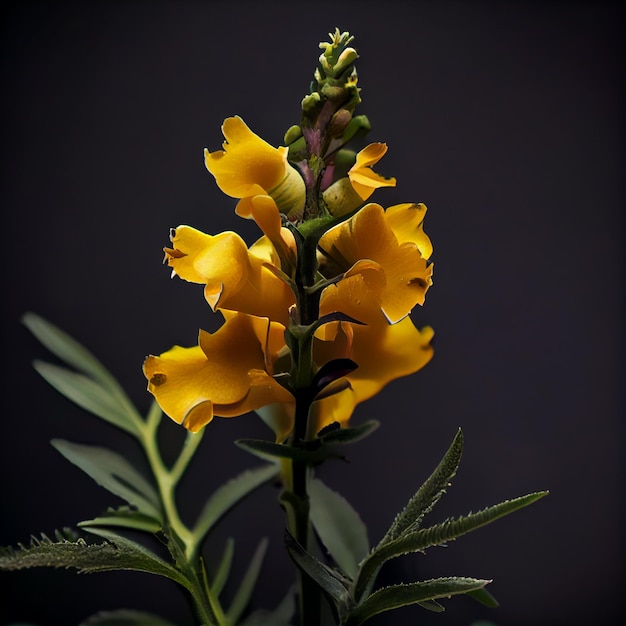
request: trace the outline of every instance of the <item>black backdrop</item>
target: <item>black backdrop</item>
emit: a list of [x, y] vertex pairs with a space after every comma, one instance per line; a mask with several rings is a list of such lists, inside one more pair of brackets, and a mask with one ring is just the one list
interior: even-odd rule
[[[350, 449], [350, 463], [325, 466], [322, 477], [355, 504], [375, 541], [446, 448], [458, 426], [464, 427], [467, 448], [458, 478], [431, 518], [436, 521], [534, 490], [550, 488], [551, 495], [534, 506], [425, 556], [400, 559], [385, 575], [388, 581], [456, 574], [491, 578], [502, 608], [490, 611], [461, 598], [451, 600], [443, 616], [407, 608], [371, 624], [465, 625], [481, 617], [502, 626], [614, 623], [620, 602], [622, 466], [624, 403], [623, 311], [624, 105], [618, 4], [551, 2], [230, 2], [21, 3], [3, 9], [2, 43], [3, 375], [3, 414], [0, 423], [1, 544], [11, 544], [95, 516], [117, 501], [62, 458], [48, 443], [52, 437], [112, 445], [133, 459], [139, 452], [117, 431], [66, 402], [31, 370], [31, 360], [48, 356], [18, 321], [25, 311], [35, 311], [80, 339], [118, 376], [142, 411], [150, 405], [140, 368], [144, 355], [194, 342], [198, 326], [212, 331], [218, 323], [202, 300], [200, 288], [172, 280], [160, 263], [169, 228], [185, 222], [208, 232], [239, 228], [251, 242], [257, 233], [253, 225], [234, 216], [234, 202], [222, 195], [203, 166], [202, 148], [218, 149], [222, 119], [238, 113], [266, 140], [279, 145], [284, 130], [295, 121], [318, 55], [317, 44], [336, 26], [355, 33], [364, 112], [374, 124], [370, 139], [389, 143], [389, 152], [377, 169], [398, 179], [397, 189], [377, 192], [379, 202], [422, 201], [428, 204], [427, 229], [435, 245], [435, 284], [415, 322], [435, 326], [436, 358], [421, 374], [395, 382], [356, 412], [354, 424], [373, 416], [383, 423], [376, 436]], [[96, 610], [124, 607], [154, 610], [182, 625], [191, 623], [183, 596], [167, 581], [135, 572], [88, 576], [39, 570], [0, 575], [0, 623], [21, 619], [42, 626], [77, 624]], [[221, 524], [211, 545], [212, 555], [229, 534], [238, 538], [236, 566], [240, 572], [260, 537], [270, 536], [270, 553], [256, 602], [267, 607], [278, 602], [291, 580], [290, 566], [280, 547], [282, 514], [268, 486]], [[181, 497], [190, 516], [200, 499], [253, 460], [230, 443], [236, 437], [270, 435], [254, 416], [213, 422]], [[165, 438], [178, 443], [181, 432], [171, 427]]]

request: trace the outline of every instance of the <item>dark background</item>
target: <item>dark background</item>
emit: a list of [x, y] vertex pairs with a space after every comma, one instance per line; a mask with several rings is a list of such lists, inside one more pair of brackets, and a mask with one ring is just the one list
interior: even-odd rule
[[[459, 476], [429, 519], [437, 521], [532, 491], [549, 488], [549, 498], [448, 546], [395, 562], [384, 574], [387, 582], [453, 574], [495, 579], [490, 588], [502, 606], [490, 611], [462, 597], [449, 600], [445, 615], [407, 607], [373, 624], [467, 625], [480, 617], [501, 626], [615, 624], [621, 606], [624, 413], [623, 256], [624, 156], [622, 30], [618, 4], [582, 2], [199, 2], [23, 3], [3, 8], [2, 44], [3, 375], [3, 414], [0, 423], [1, 544], [14, 544], [97, 515], [118, 501], [62, 458], [48, 443], [52, 437], [109, 445], [136, 460], [140, 453], [124, 435], [68, 403], [37, 376], [30, 361], [49, 356], [18, 321], [25, 310], [39, 313], [83, 342], [114, 372], [142, 411], [150, 405], [140, 366], [146, 354], [194, 343], [199, 326], [213, 331], [219, 322], [202, 299], [201, 288], [171, 279], [161, 260], [169, 228], [185, 222], [210, 233], [236, 228], [252, 243], [257, 227], [234, 216], [234, 201], [222, 195], [203, 166], [202, 148], [219, 149], [222, 119], [239, 113], [260, 136], [277, 146], [286, 128], [296, 122], [319, 53], [317, 45], [335, 26], [355, 33], [363, 105], [374, 127], [369, 139], [388, 142], [389, 151], [376, 170], [398, 178], [397, 188], [376, 193], [379, 202], [424, 201], [429, 207], [426, 228], [435, 245], [435, 284], [414, 320], [436, 328], [434, 361], [420, 374], [395, 382], [355, 412], [354, 424], [373, 417], [383, 422], [377, 434], [349, 450], [350, 463], [325, 465], [321, 476], [354, 503], [377, 542], [401, 507], [438, 461], [460, 425], [465, 430], [466, 448]], [[35, 570], [0, 575], [0, 622], [29, 621], [41, 626], [73, 625], [100, 609], [131, 608], [153, 610], [183, 625], [191, 623], [184, 598], [170, 581], [138, 573], [81, 574]], [[274, 607], [291, 582], [291, 566], [281, 547], [283, 516], [269, 485], [230, 515], [209, 544], [209, 560], [231, 533], [238, 539], [236, 571], [240, 573], [261, 536], [270, 536], [270, 550], [256, 604]], [[230, 476], [257, 462], [232, 445], [233, 438], [271, 436], [256, 417], [214, 421], [181, 495], [186, 514], [193, 515], [204, 498]], [[173, 450], [182, 432], [172, 426], [163, 432]]]

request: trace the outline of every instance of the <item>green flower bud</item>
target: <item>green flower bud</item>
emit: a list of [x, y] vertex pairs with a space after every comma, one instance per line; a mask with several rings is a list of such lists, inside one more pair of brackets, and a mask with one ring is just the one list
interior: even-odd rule
[[309, 95], [305, 96], [302, 101], [302, 110], [305, 112], [312, 111], [319, 103], [321, 99], [319, 92], [314, 92]]
[[286, 132], [284, 136], [284, 145], [288, 146], [294, 142], [302, 136], [302, 131], [300, 126], [296, 125], [292, 125]]

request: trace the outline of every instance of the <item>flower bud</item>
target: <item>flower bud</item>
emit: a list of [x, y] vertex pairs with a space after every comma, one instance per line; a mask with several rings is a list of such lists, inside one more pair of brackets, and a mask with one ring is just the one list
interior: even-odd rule
[[328, 130], [333, 138], [341, 137], [352, 119], [352, 115], [350, 111], [343, 108], [337, 111], [332, 117], [330, 121]]

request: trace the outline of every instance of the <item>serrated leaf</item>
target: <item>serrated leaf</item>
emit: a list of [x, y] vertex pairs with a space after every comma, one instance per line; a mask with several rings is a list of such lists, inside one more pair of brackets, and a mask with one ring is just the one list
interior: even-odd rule
[[113, 376], [93, 354], [68, 334], [36, 314], [28, 312], [23, 316], [22, 321], [32, 334], [52, 353], [64, 362], [96, 380], [116, 395], [127, 410], [134, 413], [136, 418], [140, 418], [121, 386]]
[[328, 599], [335, 615], [339, 619], [343, 619], [352, 604], [349, 592], [344, 581], [340, 575], [310, 554], [295, 540], [288, 530], [285, 530], [285, 544], [289, 555], [298, 568], [308, 575], [320, 588]]
[[179, 572], [145, 547], [135, 542], [103, 529], [88, 529], [91, 533], [107, 539], [105, 543], [89, 543], [79, 536], [57, 533], [57, 542], [42, 534], [41, 539], [33, 538], [29, 547], [19, 544], [18, 549], [10, 548], [0, 548], [0, 569], [15, 570], [37, 567], [74, 568], [81, 573], [91, 573], [118, 570], [128, 570], [141, 571], [165, 576], [189, 589], [190, 585], [186, 578]]
[[135, 423], [124, 405], [120, 403], [119, 398], [99, 383], [85, 376], [62, 367], [39, 361], [35, 361], [34, 366], [37, 372], [53, 387], [67, 398], [82, 408], [112, 424], [134, 435], [138, 432]]
[[[488, 524], [502, 517], [529, 505], [544, 496], [547, 492], [539, 492], [503, 502], [473, 514], [446, 521], [428, 528], [422, 529], [407, 533], [379, 547], [376, 551], [372, 552], [362, 564], [357, 589], [361, 594], [367, 582], [371, 581], [384, 563], [393, 558], [410, 553], [421, 552], [430, 547], [445, 544], [461, 536]], [[487, 595], [479, 594], [476, 599], [483, 598], [487, 599]]]
[[141, 571], [164, 576], [176, 582], [187, 589], [192, 590], [192, 586], [188, 579], [180, 572], [146, 547], [113, 531], [107, 529], [91, 527], [84, 529], [90, 533], [104, 538], [117, 548], [119, 552], [118, 561], [106, 564], [101, 564], [92, 571], [120, 570], [118, 569]]
[[236, 624], [249, 603], [257, 582], [261, 569], [264, 557], [267, 550], [268, 541], [265, 537], [261, 541], [254, 554], [230, 605], [226, 615], [227, 620], [229, 624]]
[[102, 611], [93, 615], [81, 622], [79, 626], [176, 626], [175, 624], [159, 616], [150, 613], [139, 611], [123, 609], [112, 611]]
[[360, 517], [344, 497], [328, 487], [319, 479], [310, 479], [308, 488], [310, 501], [310, 519], [321, 541], [337, 564], [350, 579], [354, 580], [358, 574], [359, 564], [367, 555], [369, 551], [369, 545], [366, 528]]
[[396, 538], [406, 532], [418, 528], [423, 518], [435, 505], [448, 487], [458, 468], [463, 450], [463, 432], [459, 429], [451, 445], [445, 454], [442, 460], [432, 474], [423, 484], [409, 501], [403, 510], [398, 514], [389, 530], [375, 549]]
[[396, 585], [383, 588], [375, 592], [352, 610], [345, 621], [346, 626], [358, 626], [377, 614], [412, 604], [419, 604], [456, 595], [465, 594], [482, 588], [491, 581], [478, 579], [459, 577], [433, 579], [415, 583]]
[[32, 537], [29, 547], [19, 543], [17, 548], [9, 547], [0, 548], [0, 569], [9, 570], [19, 570], [37, 567], [70, 568], [74, 567], [81, 572], [89, 572], [101, 564], [115, 561], [119, 555], [118, 549], [110, 543], [89, 544], [83, 539], [71, 534], [64, 535], [57, 532], [57, 542], [42, 534], [40, 538]]
[[161, 522], [155, 519], [129, 507], [109, 508], [106, 514], [90, 520], [86, 520], [78, 524], [78, 527], [101, 526], [115, 526], [129, 528], [143, 531], [151, 533], [158, 533], [162, 528]]
[[83, 470], [100, 485], [137, 508], [142, 513], [152, 518], [161, 520], [159, 498], [155, 489], [127, 460], [120, 455], [104, 447], [78, 444], [59, 439], [55, 439], [50, 443], [71, 462]]
[[278, 474], [279, 469], [278, 465], [266, 465], [251, 470], [247, 470], [229, 481], [215, 491], [208, 499], [201, 512], [192, 531], [199, 543], [221, 517], [247, 495]]

